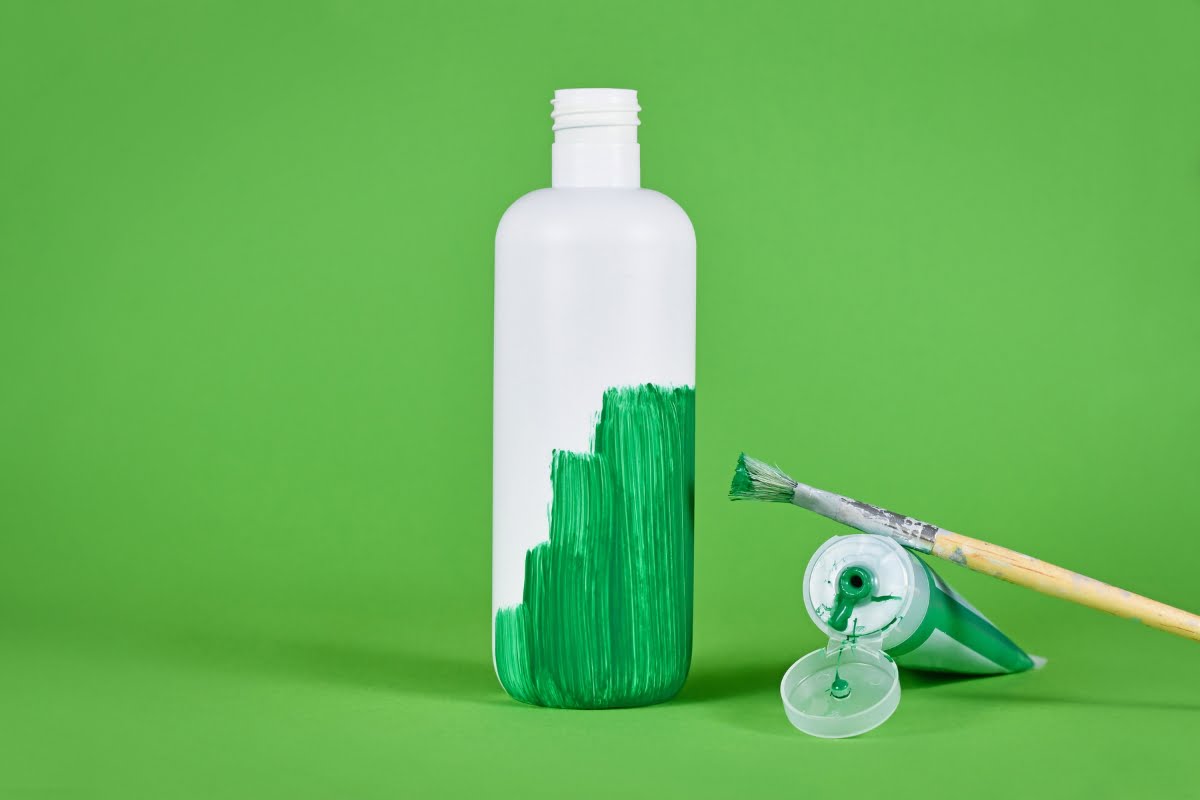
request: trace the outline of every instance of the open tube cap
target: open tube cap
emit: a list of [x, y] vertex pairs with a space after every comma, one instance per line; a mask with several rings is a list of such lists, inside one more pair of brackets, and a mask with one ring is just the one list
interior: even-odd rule
[[897, 709], [901, 693], [897, 665], [883, 650], [883, 638], [911, 612], [915, 574], [912, 560], [899, 544], [881, 536], [858, 535], [834, 537], [823, 544], [809, 561], [804, 578], [804, 601], [811, 619], [830, 637], [826, 648], [812, 652], [795, 662], [782, 678], [781, 697], [788, 720], [800, 731], [822, 738], [842, 738], [864, 734], [885, 722]]
[[813, 651], [794, 663], [784, 675], [781, 684], [781, 696], [787, 718], [799, 730], [820, 738], [847, 738], [870, 731], [887, 720], [898, 707], [901, 693], [897, 666], [878, 646], [878, 641], [831, 639], [826, 649]]

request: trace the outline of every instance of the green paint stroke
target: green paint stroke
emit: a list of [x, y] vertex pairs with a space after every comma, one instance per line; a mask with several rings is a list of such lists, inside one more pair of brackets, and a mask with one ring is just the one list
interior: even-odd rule
[[668, 388], [650, 384], [606, 390], [590, 453], [554, 451], [551, 461], [552, 499], [549, 538], [526, 553], [522, 604], [498, 610], [495, 622], [496, 665], [501, 682], [510, 695], [523, 702], [552, 707], [603, 708], [645, 705], [670, 699], [682, 687], [690, 664], [692, 635], [694, 437], [694, 390], [688, 387]]

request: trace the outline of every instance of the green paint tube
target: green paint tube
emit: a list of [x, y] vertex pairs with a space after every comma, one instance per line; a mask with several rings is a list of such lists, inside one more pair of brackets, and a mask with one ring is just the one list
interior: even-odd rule
[[780, 688], [787, 716], [797, 728], [816, 736], [838, 738], [860, 734], [883, 723], [898, 706], [900, 694], [897, 665], [913, 669], [977, 675], [992, 675], [1021, 672], [1042, 664], [1019, 647], [917, 557], [890, 538], [868, 535], [832, 537], [819, 548], [807, 566], [803, 584], [805, 604], [811, 618], [830, 638], [828, 646], [797, 661], [785, 675]]

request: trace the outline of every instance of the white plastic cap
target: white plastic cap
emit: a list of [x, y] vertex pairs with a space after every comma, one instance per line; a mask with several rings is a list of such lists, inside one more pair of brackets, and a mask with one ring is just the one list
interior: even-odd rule
[[[828, 636], [835, 638], [849, 635], [868, 636], [888, 630], [891, 644], [903, 639], [891, 639], [891, 633], [910, 616], [923, 617], [925, 609], [915, 589], [918, 579], [923, 580], [911, 555], [897, 542], [887, 537], [863, 534], [832, 537], [819, 547], [808, 563], [803, 582], [803, 596], [806, 608], [813, 622]], [[866, 567], [874, 579], [871, 593], [876, 596], [875, 601], [858, 605], [853, 612], [853, 630], [846, 626], [835, 628], [831, 622], [838, 590], [838, 579], [842, 572], [851, 567]]]

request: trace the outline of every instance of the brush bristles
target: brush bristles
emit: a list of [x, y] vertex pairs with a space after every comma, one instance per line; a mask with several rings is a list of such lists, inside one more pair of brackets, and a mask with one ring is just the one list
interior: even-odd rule
[[772, 502], [791, 502], [797, 483], [784, 473], [776, 468], [743, 454], [739, 456], [729, 494], [731, 499], [748, 499]]

